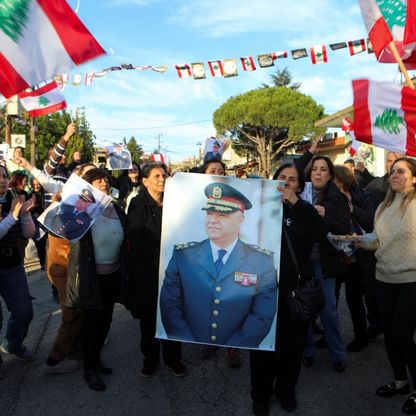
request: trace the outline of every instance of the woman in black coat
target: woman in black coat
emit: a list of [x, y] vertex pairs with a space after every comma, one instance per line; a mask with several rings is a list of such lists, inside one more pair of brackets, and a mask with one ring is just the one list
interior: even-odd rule
[[[345, 281], [345, 292], [347, 303], [352, 319], [355, 337], [353, 341], [347, 345], [347, 351], [352, 352], [359, 351], [368, 346], [369, 333], [374, 334], [380, 333], [380, 325], [377, 308], [375, 269], [376, 262], [374, 252], [357, 248], [353, 255], [346, 274], [342, 276]], [[344, 166], [335, 166], [335, 183], [339, 189], [346, 197], [348, 201], [352, 218], [352, 225], [351, 232], [361, 235], [365, 232], [372, 232], [374, 228], [374, 219], [376, 208], [370, 194], [358, 187], [354, 175], [349, 169]], [[367, 319], [369, 324], [367, 329]]]
[[[103, 391], [107, 388], [100, 375], [107, 375], [112, 373], [112, 369], [107, 367], [101, 360], [101, 351], [103, 347], [111, 325], [114, 306], [116, 302], [125, 303], [124, 296], [127, 279], [127, 257], [125, 215], [122, 209], [116, 204], [111, 203], [104, 210], [92, 226], [78, 242], [71, 242], [68, 263], [68, 274], [66, 306], [82, 309], [84, 320], [82, 335], [84, 362], [84, 378], [90, 388], [97, 391]], [[106, 170], [94, 168], [84, 174], [83, 179], [101, 191], [109, 195], [109, 179]]]
[[[142, 168], [142, 185], [138, 195], [132, 199], [128, 212], [128, 227], [127, 231], [130, 251], [129, 278], [130, 309], [133, 317], [140, 320], [141, 340], [141, 350], [144, 356], [143, 368], [140, 374], [144, 377], [149, 377], [153, 375], [159, 363], [160, 342], [155, 338], [159, 279], [159, 263], [162, 219], [163, 195], [167, 170], [165, 164], [151, 163]], [[167, 340], [161, 340], [164, 363], [170, 368], [175, 376], [180, 377], [186, 375], [187, 370], [181, 361], [181, 343]]]
[[[287, 411], [293, 411], [296, 407], [295, 389], [301, 367], [303, 350], [305, 346], [308, 327], [307, 323], [294, 322], [290, 317], [287, 300], [288, 294], [295, 289], [298, 281], [298, 274], [289, 249], [287, 238], [283, 231], [280, 261], [280, 268], [278, 310], [276, 331], [276, 352], [250, 350], [251, 395], [253, 400], [253, 410], [256, 415], [265, 415], [268, 411], [268, 404], [270, 396], [275, 393], [280, 400], [282, 408]], [[306, 280], [314, 276], [310, 257], [313, 244], [323, 238], [326, 233], [324, 222], [313, 206], [302, 200], [299, 196], [304, 187], [305, 181], [303, 173], [296, 165], [286, 164], [280, 167], [275, 174], [274, 178], [285, 182], [285, 187], [277, 189], [282, 193], [283, 207], [283, 224], [292, 245], [300, 271], [301, 278]]]
[[[344, 371], [346, 367], [346, 352], [340, 331], [335, 289], [337, 276], [345, 273], [346, 267], [340, 255], [325, 236], [313, 248], [311, 258], [315, 277], [321, 281], [326, 300], [326, 304], [320, 315], [321, 321], [324, 327], [324, 339], [320, 342], [326, 342], [334, 368], [338, 372]], [[335, 173], [333, 162], [326, 156], [314, 156], [307, 169], [306, 178], [312, 182], [312, 194], [314, 207], [323, 218], [327, 231], [335, 235], [345, 235], [350, 233], [351, 221], [351, 216], [346, 198], [338, 189], [334, 183]], [[309, 366], [313, 365], [316, 349], [313, 331], [310, 329], [304, 355], [304, 365]]]

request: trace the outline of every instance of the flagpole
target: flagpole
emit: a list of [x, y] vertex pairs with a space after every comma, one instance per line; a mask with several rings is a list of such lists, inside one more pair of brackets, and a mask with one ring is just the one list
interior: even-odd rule
[[399, 66], [401, 71], [404, 76], [408, 86], [412, 89], [415, 89], [415, 86], [414, 86], [406, 68], [397, 49], [395, 43], [394, 45], [394, 41], [391, 41], [388, 45], [391, 51]]
[[34, 117], [30, 117], [29, 121], [30, 123], [30, 162], [34, 167], [36, 163], [36, 155], [35, 157], [36, 151], [35, 141], [36, 139], [36, 129]]

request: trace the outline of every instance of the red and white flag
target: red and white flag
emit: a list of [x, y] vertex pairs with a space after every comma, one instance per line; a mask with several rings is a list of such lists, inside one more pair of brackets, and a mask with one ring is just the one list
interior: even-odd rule
[[348, 135], [351, 139], [351, 144], [349, 149], [349, 153], [352, 158], [358, 150], [361, 144], [360, 142], [356, 140], [353, 130], [354, 130], [353, 124], [349, 119], [345, 117], [342, 121], [342, 129], [345, 133], [348, 138]]
[[246, 56], [248, 57], [244, 57], [240, 58], [242, 65], [244, 71], [252, 71], [256, 70], [256, 67], [253, 59], [252, 56]]
[[327, 55], [326, 46], [324, 45], [319, 45], [310, 48], [310, 53], [312, 64], [328, 63]]
[[188, 78], [192, 76], [192, 74], [190, 66], [187, 64], [176, 64], [175, 67], [177, 71], [179, 78], [183, 79], [184, 78]]
[[350, 41], [349, 40], [348, 45], [350, 56], [352, 56], [363, 52], [366, 51], [366, 43], [364, 39], [360, 39], [358, 40]]
[[18, 96], [25, 110], [28, 111], [30, 117], [38, 117], [61, 110], [66, 108], [66, 102], [59, 90], [58, 84], [54, 81], [36, 90], [28, 92], [26, 91], [21, 92]]
[[372, 45], [374, 51], [378, 60], [384, 63], [397, 63], [389, 47], [389, 43], [393, 41], [400, 55], [408, 67], [416, 63], [416, 2], [403, 0], [389, 1], [363, 0], [359, 0], [361, 11]]
[[73, 67], [106, 53], [72, 10], [65, 0], [26, 0], [22, 1], [1, 1], [0, 35], [0, 93], [7, 98], [28, 88], [44, 80], [51, 79], [57, 74], [70, 71]]
[[89, 72], [85, 74], [85, 85], [88, 86], [93, 82], [95, 76], [95, 72]]
[[212, 77], [221, 77], [224, 75], [224, 71], [222, 63], [222, 61], [209, 61], [208, 64]]
[[273, 60], [278, 59], [287, 58], [288, 56], [288, 52], [286, 51], [279, 51], [277, 52], [272, 52], [272, 56]]
[[152, 154], [150, 158], [152, 161], [156, 162], [165, 163], [164, 157], [163, 154], [159, 153], [157, 154]]
[[363, 142], [395, 152], [404, 153], [410, 156], [416, 156], [416, 91], [408, 87], [387, 82], [373, 81], [365, 79], [353, 80], [354, 106], [354, 135], [357, 140]]

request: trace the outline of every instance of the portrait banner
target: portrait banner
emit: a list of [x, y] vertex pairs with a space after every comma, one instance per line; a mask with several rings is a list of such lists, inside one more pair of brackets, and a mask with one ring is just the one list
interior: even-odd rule
[[276, 182], [262, 179], [247, 179], [186, 173], [177, 173], [165, 183], [159, 277], [159, 295], [156, 337], [178, 341], [248, 349], [275, 350], [275, 343], [282, 218], [282, 206], [281, 195], [276, 189]]
[[72, 174], [62, 189], [61, 198], [61, 202], [53, 202], [41, 215], [38, 220], [49, 232], [59, 237], [72, 241], [77, 241], [83, 236], [94, 223], [98, 217], [111, 202], [112, 198], [99, 190], [75, 174]]
[[107, 162], [107, 166], [106, 166], [108, 170], [127, 170], [132, 168], [132, 160], [131, 155], [128, 149], [121, 145], [116, 144], [111, 146], [107, 146], [108, 156]]
[[9, 149], [9, 145], [5, 143], [1, 143], [0, 146], [0, 165], [4, 166], [8, 165], [7, 164]]
[[212, 160], [217, 159], [221, 160], [225, 149], [225, 142], [222, 140], [218, 139], [214, 137], [209, 137], [211, 138], [207, 138], [205, 145], [204, 156], [204, 162]]

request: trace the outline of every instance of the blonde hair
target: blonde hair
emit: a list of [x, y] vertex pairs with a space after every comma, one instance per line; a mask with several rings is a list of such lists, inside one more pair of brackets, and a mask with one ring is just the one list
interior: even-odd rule
[[[390, 185], [387, 193], [385, 198], [378, 208], [376, 212], [375, 218], [378, 219], [381, 214], [385, 209], [391, 205], [395, 197], [396, 193]], [[401, 157], [403, 158], [396, 159], [392, 165], [391, 170], [393, 169], [394, 165], [398, 162], [402, 161], [406, 163], [410, 171], [411, 171], [412, 177], [416, 177], [416, 161], [410, 158], [406, 157]], [[415, 183], [412, 190], [406, 193], [404, 197], [400, 207], [403, 213], [408, 205], [412, 200], [416, 199], [416, 185]]]

